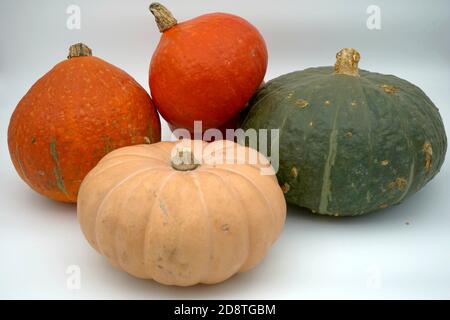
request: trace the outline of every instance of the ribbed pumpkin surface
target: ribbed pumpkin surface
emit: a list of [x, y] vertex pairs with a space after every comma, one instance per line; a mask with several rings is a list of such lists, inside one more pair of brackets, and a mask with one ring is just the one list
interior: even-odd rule
[[435, 176], [443, 163], [447, 145], [445, 131], [438, 109], [418, 87], [397, 77], [359, 70], [359, 76], [335, 74], [333, 67], [319, 67], [291, 73], [272, 80], [254, 96], [250, 104], [250, 111], [243, 123], [243, 129], [280, 128], [280, 168], [278, 176], [288, 202], [328, 215], [357, 215], [397, 204], [420, 189]]
[[[245, 159], [257, 152], [228, 141], [219, 141], [209, 144], [198, 140], [203, 149], [194, 148], [195, 159], [204, 160], [197, 168], [181, 171], [171, 165], [171, 152], [179, 145], [175, 142], [161, 142], [156, 144], [127, 147], [116, 150], [105, 156], [87, 176], [81, 185], [77, 209], [79, 221], [84, 234], [91, 245], [108, 258], [112, 264], [137, 277], [153, 279], [164, 284], [185, 286], [200, 283], [215, 283], [223, 281], [236, 273], [248, 270], [261, 261], [269, 248], [279, 235], [284, 224], [286, 209], [285, 200], [274, 175], [261, 175], [260, 168], [270, 166], [266, 159], [258, 164], [245, 163]], [[245, 156], [237, 163], [227, 154], [230, 150]], [[190, 140], [183, 140], [186, 147], [191, 145]]]

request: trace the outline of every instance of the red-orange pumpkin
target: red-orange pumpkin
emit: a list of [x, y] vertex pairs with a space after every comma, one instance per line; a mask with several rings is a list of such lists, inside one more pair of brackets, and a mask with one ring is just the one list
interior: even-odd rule
[[[231, 129], [235, 130], [238, 128], [238, 124], [241, 122], [241, 118], [240, 114], [238, 114], [221, 126], [217, 128], [220, 132], [221, 136], [222, 139], [220, 139], [215, 135], [210, 134], [210, 132], [204, 132], [204, 134], [199, 138], [207, 142], [212, 142], [216, 140], [218, 140], [227, 139], [226, 132], [227, 129]], [[174, 130], [181, 129], [186, 129], [184, 128], [179, 128], [169, 123], [168, 122], [169, 129], [173, 132], [175, 137], [179, 139], [184, 137], [182, 135], [177, 133], [179, 132]], [[194, 131], [188, 130], [190, 135], [190, 139], [197, 139], [197, 138]], [[234, 140], [234, 136], [227, 140], [235, 141]]]
[[104, 155], [114, 149], [128, 145], [155, 142], [160, 141], [160, 125], [159, 118], [148, 94], [133, 78], [120, 69], [96, 57], [91, 56], [91, 50], [83, 44], [71, 45], [68, 59], [59, 63], [35, 83], [18, 104], [10, 121], [8, 133], [8, 144], [12, 161], [21, 178], [36, 191], [52, 199], [67, 202], [76, 202], [78, 190], [82, 180]]
[[237, 16], [223, 13], [206, 14], [180, 24], [164, 6], [154, 2], [150, 7], [162, 34], [159, 44], [153, 55], [150, 66], [149, 82], [153, 100], [158, 110], [165, 119], [175, 127], [187, 128], [192, 131], [194, 120], [201, 120], [203, 129], [220, 127], [240, 112], [263, 80], [266, 71], [268, 58], [266, 46], [263, 38], [256, 28], [245, 20]]

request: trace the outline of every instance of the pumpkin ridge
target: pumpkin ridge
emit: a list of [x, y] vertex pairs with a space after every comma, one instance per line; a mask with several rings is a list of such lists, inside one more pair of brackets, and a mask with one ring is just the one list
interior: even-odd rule
[[[201, 203], [202, 208], [203, 212], [206, 217], [209, 226], [208, 231], [209, 229], [208, 235], [209, 241], [208, 264], [205, 268], [206, 272], [201, 276], [198, 282], [202, 283], [206, 283], [211, 271], [211, 257], [213, 253], [212, 243], [213, 235], [212, 229], [211, 214], [207, 209], [205, 201], [203, 192], [201, 189], [198, 179], [198, 173], [193, 171], [190, 175], [191, 179], [196, 187], [198, 196]], [[207, 172], [205, 169], [203, 172]]]
[[[254, 170], [260, 171], [262, 169], [260, 168], [265, 168], [263, 167], [259, 167], [258, 165], [254, 164], [246, 164], [246, 168], [250, 168]], [[221, 169], [226, 170], [227, 166], [227, 164], [225, 163], [223, 164], [216, 164], [214, 168], [223, 168]]]
[[[416, 106], [415, 100], [422, 100], [421, 102], [425, 104], [430, 107], [430, 110], [426, 110], [426, 116], [430, 118], [436, 117], [442, 120], [441, 116], [438, 111], [436, 107], [430, 99], [420, 88], [409, 82], [403, 79], [397, 77], [393, 75], [389, 75], [395, 82], [399, 82], [403, 85], [399, 88], [404, 92], [403, 96], [400, 92], [400, 96], [405, 98], [409, 100], [414, 107]], [[377, 78], [384, 74], [374, 73], [367, 76], [367, 79], [380, 85], [386, 82]], [[441, 141], [442, 136], [435, 135], [437, 143]], [[433, 128], [438, 132], [436, 125], [433, 121], [432, 124]], [[415, 98], [411, 100], [411, 96]], [[412, 87], [415, 90], [411, 90]], [[420, 108], [416, 108], [420, 110]]]
[[[411, 100], [409, 101], [413, 101], [415, 100], [411, 98], [411, 96], [417, 99], [421, 99], [424, 100], [424, 104], [431, 107], [431, 111], [430, 108], [426, 108], [427, 113], [425, 113], [426, 116], [431, 117], [436, 117], [436, 118], [441, 120], [442, 122], [442, 119], [437, 109], [433, 104], [431, 100], [421, 91], [419, 92], [422, 94], [416, 94], [412, 92], [407, 95], [406, 94], [406, 99]], [[428, 130], [430, 131], [432, 136], [434, 136], [435, 143], [437, 142], [438, 145], [442, 148], [446, 139], [446, 135], [440, 135], [439, 132], [439, 127], [438, 129], [437, 125], [438, 124], [433, 121], [431, 124], [433, 130]], [[415, 103], [414, 105], [418, 110], [422, 111], [422, 109], [417, 107]], [[421, 112], [422, 117], [424, 116], [424, 112]]]
[[240, 172], [238, 171], [227, 168], [220, 167], [216, 167], [215, 169], [222, 170], [236, 175], [239, 176], [251, 184], [255, 188], [265, 201], [267, 206], [270, 208], [272, 219], [273, 222], [276, 223], [274, 216], [276, 213], [273, 206], [269, 200], [268, 202], [268, 200], [264, 193], [259, 187], [259, 186], [247, 177]]
[[[414, 149], [414, 145], [411, 139], [410, 133], [408, 129], [410, 127], [405, 124], [404, 117], [399, 116], [402, 114], [405, 115], [403, 108], [398, 108], [397, 105], [401, 105], [398, 100], [401, 100], [402, 96], [408, 97], [410, 93], [406, 94], [407, 91], [404, 90], [404, 88], [399, 88], [406, 93], [404, 94], [401, 92], [395, 93], [392, 99], [386, 99], [386, 102], [394, 112], [397, 116], [400, 122], [400, 131], [405, 139], [408, 147], [410, 158], [409, 167], [409, 171], [407, 183], [405, 190], [396, 202], [396, 203], [400, 203], [408, 194], [412, 185], [413, 185], [416, 162], [417, 162], [417, 155]], [[384, 82], [374, 79], [370, 81], [378, 86]], [[408, 116], [412, 116], [409, 112]], [[393, 99], [395, 99], [395, 104], [393, 100]], [[410, 105], [415, 105], [414, 103]]]
[[[362, 70], [360, 77], [360, 81], [358, 81], [359, 86], [361, 95], [364, 99], [365, 110], [366, 110], [365, 114], [367, 133], [367, 140], [369, 148], [369, 153], [367, 171], [367, 192], [366, 194], [367, 204], [366, 208], [371, 211], [378, 208], [373, 201], [372, 187], [371, 183], [373, 180], [373, 174], [375, 165], [374, 160], [374, 155], [373, 130], [371, 120], [373, 113], [371, 109], [371, 103], [367, 97], [368, 97], [367, 89], [363, 85], [363, 83], [367, 83], [368, 85], [372, 85], [371, 81], [365, 77], [366, 71]], [[358, 213], [353, 214], [355, 215], [359, 215], [363, 214], [365, 209], [363, 209]], [[379, 201], [375, 198], [375, 202]]]
[[[230, 170], [232, 174], [245, 181], [252, 187], [256, 189], [258, 193], [266, 202], [266, 206], [270, 209], [270, 213], [268, 217], [267, 217], [271, 223], [269, 224], [273, 227], [268, 230], [272, 232], [265, 233], [265, 240], [264, 252], [267, 252], [269, 249], [277, 239], [281, 232], [284, 222], [277, 219], [277, 214], [278, 208], [274, 208], [273, 204], [267, 198], [263, 190], [260, 189], [253, 180], [237, 171]], [[247, 258], [240, 267], [239, 272], [244, 272], [250, 268], [251, 268], [255, 265], [249, 263], [253, 257], [252, 256], [252, 252], [249, 252]], [[242, 199], [242, 197], [235, 185], [231, 185], [230, 188], [235, 190], [236, 194], [241, 200], [241, 202], [246, 203]], [[250, 229], [250, 222], [247, 223]], [[277, 182], [276, 184], [279, 189], [279, 186]], [[248, 216], [248, 210], [247, 212], [247, 218]], [[246, 221], [251, 221], [249, 219]]]
[[[239, 148], [245, 148], [241, 144], [237, 143], [239, 147], [236, 149], [236, 147], [232, 144], [234, 143], [225, 143], [224, 144], [222, 140], [218, 140], [220, 141], [212, 142], [211, 145], [216, 144], [220, 147], [216, 148], [209, 148], [207, 153], [205, 152], [204, 151], [203, 157], [203, 161], [213, 158], [214, 159], [221, 156], [225, 157], [227, 153], [227, 150], [233, 149], [233, 155], [235, 155], [234, 152], [235, 151], [239, 152]], [[262, 165], [245, 163], [247, 167], [250, 168], [258, 170], [265, 167]], [[223, 163], [221, 164], [215, 164], [216, 167], [227, 166], [227, 163]], [[236, 157], [235, 160], [239, 161], [241, 158]], [[267, 164], [270, 164], [269, 160]], [[247, 153], [244, 155], [247, 156]], [[226, 160], [226, 158], [223, 159]], [[244, 161], [245, 162], [245, 158]]]
[[[431, 108], [426, 108], [426, 115], [430, 118], [438, 119], [442, 122], [442, 118], [437, 107], [433, 103], [429, 97], [419, 88], [405, 80], [405, 86], [409, 85], [417, 91], [410, 90], [410, 88], [406, 88], [405, 91], [409, 94], [404, 96], [409, 99], [416, 108], [422, 111], [423, 108], [418, 108], [414, 100], [421, 100], [426, 105]], [[435, 144], [437, 144], [439, 148], [437, 149], [441, 150], [441, 154], [437, 157], [440, 161], [437, 167], [440, 168], [444, 160], [442, 155], [445, 155], [446, 151], [447, 139], [445, 133], [445, 127], [443, 132], [438, 128], [438, 124], [436, 121], [432, 121], [431, 124], [433, 130], [430, 130], [435, 139], [433, 139]], [[428, 181], [425, 177], [425, 183], [431, 180], [438, 171], [434, 171], [433, 175], [428, 178]], [[444, 132], [443, 135], [439, 133]], [[433, 145], [433, 149], [435, 149]], [[414, 99], [411, 98], [414, 97]]]
[[[131, 154], [125, 154], [117, 155], [119, 156], [114, 155], [105, 159], [105, 162], [114, 159], [119, 159], [123, 157], [137, 157], [144, 158], [150, 160], [152, 160], [163, 163], [167, 163], [162, 159], [161, 159], [154, 157], [146, 156], [142, 154], [135, 154], [129, 153]], [[125, 160], [124, 162], [126, 162]]]
[[160, 150], [162, 154], [167, 154], [167, 150], [164, 149], [164, 148], [157, 144], [152, 144], [152, 147], [154, 147], [159, 150]]
[[[419, 92], [417, 93], [410, 91], [406, 88], [400, 87], [406, 94], [400, 94], [399, 99], [407, 102], [414, 108], [416, 112], [410, 116], [416, 117], [418, 114], [423, 119], [422, 121], [426, 122], [426, 118], [440, 117], [439, 114], [434, 111], [435, 107], [431, 104], [429, 104], [428, 99], [423, 99], [423, 92]], [[428, 131], [426, 132], [429, 134], [427, 138], [423, 139], [423, 145], [432, 137], [434, 142], [435, 143], [441, 144], [442, 136], [439, 135], [439, 131], [434, 120], [431, 124], [431, 130], [427, 130], [427, 128], [423, 129]], [[425, 100], [424, 104], [429, 106], [433, 108], [422, 108], [417, 106], [416, 101]], [[426, 173], [420, 183], [422, 185], [426, 184], [429, 180], [429, 175]], [[418, 154], [415, 153], [416, 163], [419, 162], [417, 158]], [[426, 113], [422, 112], [425, 109]], [[405, 86], [408, 84], [406, 82]]]
[[[248, 234], [247, 241], [247, 253], [246, 258], [242, 262], [237, 270], [238, 273], [246, 263], [250, 256], [251, 239], [250, 222], [248, 212], [243, 204], [242, 197], [241, 198], [239, 191], [238, 193], [235, 187], [232, 183], [229, 187], [231, 191], [231, 193], [238, 197], [244, 210], [247, 224], [247, 236]], [[224, 177], [221, 176], [209, 170], [205, 170], [204, 172], [206, 172], [216, 176], [222, 181], [224, 185], [228, 185], [227, 184], [225, 180]]]
[[102, 211], [104, 203], [106, 203], [106, 201], [117, 189], [125, 183], [139, 174], [146, 171], [153, 170], [153, 168], [150, 168], [146, 167], [146, 168], [138, 170], [134, 172], [127, 176], [117, 183], [116, 183], [112, 189], [108, 191], [108, 193], [104, 196], [99, 205], [96, 212], [96, 216], [93, 231], [94, 236], [95, 234], [95, 242], [99, 251], [103, 254], [104, 254], [102, 250], [101, 251], [101, 246], [98, 240], [98, 233], [96, 232], [97, 226], [102, 215]]
[[[283, 132], [286, 132], [286, 123], [290, 123], [287, 121], [293, 119], [292, 114], [298, 112], [298, 107], [292, 104], [289, 97], [282, 100], [287, 102], [289, 107], [286, 108], [285, 115], [284, 119], [278, 127], [279, 131], [278, 141], [281, 143], [283, 135]], [[311, 97], [314, 97], [314, 89], [310, 90], [306, 87], [302, 92], [302, 97], [305, 99], [311, 100]], [[296, 84], [295, 88], [297, 92], [305, 86]], [[312, 114], [316, 113], [318, 108], [310, 106]], [[309, 132], [305, 130], [305, 138], [307, 137]], [[320, 82], [320, 78], [315, 81], [310, 83]], [[286, 179], [285, 183], [289, 186], [288, 179]], [[287, 189], [286, 193], [290, 190]], [[313, 88], [312, 86], [311, 84], [311, 88]], [[289, 90], [290, 91], [293, 89]]]
[[[308, 113], [302, 113], [310, 116], [307, 122], [305, 116], [303, 116], [304, 120], [299, 122], [298, 124], [305, 123], [311, 123], [312, 120], [316, 118], [321, 111], [322, 106], [321, 106], [319, 101], [316, 101], [317, 97], [316, 93], [316, 89], [314, 87], [308, 88], [307, 84], [303, 85], [305, 86], [301, 85], [295, 88], [297, 92], [300, 91], [300, 88], [305, 87], [302, 92], [302, 98], [307, 99], [310, 105]], [[288, 100], [288, 104], [291, 109], [290, 116], [292, 116], [287, 118], [292, 122], [288, 122], [287, 129], [285, 124], [279, 128], [280, 130], [279, 139], [281, 142], [282, 138], [283, 132], [288, 131], [290, 126], [289, 125], [290, 123], [294, 127], [298, 125], [295, 123], [298, 119], [293, 116], [292, 112], [296, 113], [301, 112], [297, 106], [295, 106]], [[287, 177], [279, 182], [284, 182], [285, 187], [287, 183], [286, 196], [288, 196], [289, 189], [292, 194], [291, 186], [300, 182], [297, 180], [290, 180], [289, 177]], [[303, 132], [305, 141], [311, 138], [313, 131], [306, 129]], [[317, 82], [320, 82], [320, 80], [323, 76], [321, 75]], [[287, 110], [286, 113], [290, 113]], [[329, 76], [328, 74], [325, 76]]]
[[[124, 161], [120, 161], [120, 158], [129, 156], [133, 156], [145, 158], [149, 160], [155, 161], [159, 162], [164, 163], [163, 160], [157, 159], [158, 158], [146, 157], [145, 156], [138, 154], [126, 154], [117, 156], [113, 155], [112, 157], [105, 157], [101, 159], [100, 163], [104, 164], [109, 162], [111, 160], [118, 160], [121, 162], [113, 162], [113, 164], [109, 166], [107, 166], [101, 170], [100, 171], [96, 170], [91, 170], [94, 176], [100, 174], [106, 170], [107, 170], [116, 166], [129, 163], [131, 161], [136, 160], [134, 159], [129, 159]], [[167, 168], [164, 166], [158, 166], [158, 168]]]
[[[392, 145], [393, 137], [400, 140], [395, 143], [409, 149], [407, 138], [401, 130], [402, 123], [395, 122], [395, 127], [389, 126], [389, 131], [380, 131], [380, 127], [386, 114], [393, 119], [398, 119], [397, 109], [395, 110], [396, 106], [392, 101], [390, 94], [384, 92], [377, 83], [367, 78], [362, 74], [361, 77], [361, 83], [363, 90], [363, 95], [366, 99], [367, 103], [369, 119], [372, 119], [373, 128], [375, 132], [373, 136], [376, 146], [387, 144]], [[371, 177], [366, 179], [369, 190], [373, 191], [372, 201], [370, 206], [360, 208], [361, 211], [354, 215], [359, 215], [365, 212], [370, 212], [375, 210], [393, 205], [396, 201], [394, 195], [386, 191], [388, 187], [388, 183], [398, 175], [404, 175], [405, 168], [409, 172], [410, 166], [405, 166], [402, 162], [395, 164], [399, 159], [396, 158], [397, 151], [391, 146], [386, 156], [390, 158], [386, 159], [384, 154], [375, 153], [375, 157], [367, 169], [375, 173]], [[387, 132], [389, 137], [381, 139], [375, 139], [375, 137], [379, 137]], [[375, 100], [371, 100], [367, 98], [376, 96]], [[397, 169], [402, 173], [394, 173]], [[383, 174], [380, 170], [384, 170]]]
[[[150, 213], [152, 213], [155, 206], [159, 201], [157, 201], [157, 197], [155, 197], [154, 202], [151, 206], [151, 210], [149, 210], [150, 214], [147, 217], [145, 224], [144, 242], [143, 249], [144, 272], [144, 274], [148, 277], [152, 279], [155, 279], [154, 275], [151, 274], [151, 268], [148, 268], [148, 260], [147, 255], [149, 251], [148, 248], [148, 238], [150, 233], [151, 227], [151, 218], [154, 216]], [[177, 172], [170, 172], [167, 177], [163, 180], [159, 187], [155, 192], [155, 194], [160, 194], [163, 190], [167, 184], [170, 179]]]
[[[112, 232], [114, 241], [113, 249], [115, 261], [116, 261], [119, 267], [125, 270], [127, 269], [121, 260], [121, 256], [118, 252], [118, 247], [120, 247], [116, 244], [119, 243], [117, 230], [117, 226], [120, 225], [121, 220], [124, 219], [124, 215], [118, 215], [116, 219], [116, 223], [114, 224], [114, 228]], [[140, 184], [137, 184], [133, 189], [132, 188], [133, 192], [128, 192], [129, 194], [133, 194], [135, 190], [137, 190], [140, 186]], [[139, 178], [147, 177], [144, 175]], [[118, 206], [120, 207], [122, 205], [123, 207], [123, 204], [122, 204]]]
[[[410, 156], [408, 175], [407, 186], [406, 184], [405, 190], [400, 196], [394, 203], [400, 203], [407, 195], [413, 182], [416, 157], [415, 153], [413, 149], [413, 144], [409, 135], [407, 131], [403, 117], [400, 117], [400, 112], [396, 105], [398, 103], [393, 103], [392, 99], [385, 99], [384, 102], [387, 108], [391, 109], [399, 120], [400, 124], [400, 131], [402, 135], [405, 140], [408, 147], [409, 152]], [[369, 80], [372, 84], [375, 82], [377, 89], [381, 82], [377, 81], [373, 81]], [[365, 91], [366, 93], [368, 89], [366, 87]], [[395, 98], [398, 99], [398, 97]]]
[[371, 194], [371, 188], [370, 181], [372, 181], [371, 177], [372, 177], [373, 173], [374, 161], [373, 142], [372, 129], [372, 125], [370, 119], [370, 113], [371, 115], [370, 109], [369, 102], [367, 98], [366, 93], [362, 84], [362, 81], [358, 81], [361, 97], [365, 98], [364, 99], [365, 113], [365, 117], [367, 132], [368, 149], [369, 155], [367, 170], [367, 182], [368, 180], [367, 187], [366, 198], [369, 206], [370, 204], [370, 199], [367, 198], [367, 194]]
[[[96, 212], [96, 216], [93, 230], [93, 234], [95, 234], [95, 243], [97, 248], [99, 252], [105, 255], [103, 251], [100, 247], [100, 243], [98, 240], [98, 234], [97, 230], [98, 220], [100, 220], [100, 216], [103, 214], [100, 211], [106, 201], [117, 189], [119, 187], [124, 183], [129, 181], [130, 179], [135, 177], [136, 176], [140, 173], [153, 170], [153, 168], [146, 168], [140, 170], [122, 179], [119, 183], [121, 185], [116, 185], [106, 194], [105, 195], [99, 205]], [[115, 247], [114, 245], [114, 249], [115, 251]]]
[[404, 191], [397, 201], [397, 203], [400, 203], [406, 196], [408, 194], [413, 181], [414, 175], [414, 171], [416, 159], [416, 154], [413, 149], [411, 139], [409, 135], [406, 130], [406, 128], [403, 117], [399, 116], [400, 113], [394, 105], [395, 112], [398, 116], [399, 117], [401, 126], [401, 130], [407, 142], [409, 152], [410, 156], [410, 163], [409, 165], [410, 169], [407, 184]]
[[331, 174], [331, 170], [334, 164], [335, 159], [337, 152], [338, 136], [337, 138], [338, 130], [337, 126], [338, 124], [339, 113], [341, 109], [341, 104], [337, 104], [333, 120], [333, 126], [331, 129], [329, 140], [328, 154], [325, 163], [322, 179], [322, 185], [320, 197], [319, 208], [320, 213], [328, 213], [328, 206], [330, 198], [331, 188], [331, 180], [330, 182]]

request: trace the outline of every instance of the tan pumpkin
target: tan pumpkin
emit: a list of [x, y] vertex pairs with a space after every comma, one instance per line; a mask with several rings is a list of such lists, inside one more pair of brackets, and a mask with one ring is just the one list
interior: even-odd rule
[[[139, 145], [118, 149], [105, 156], [83, 181], [79, 192], [77, 212], [82, 231], [91, 245], [117, 267], [137, 277], [152, 279], [164, 284], [186, 286], [202, 283], [211, 284], [221, 282], [235, 274], [252, 268], [261, 261], [282, 230], [286, 214], [286, 204], [275, 175], [263, 175], [262, 170], [274, 172], [268, 161], [256, 151], [228, 141], [217, 141], [209, 144], [201, 141], [182, 140], [181, 142], [162, 142], [150, 145]], [[259, 162], [253, 165], [249, 162], [259, 156]]]

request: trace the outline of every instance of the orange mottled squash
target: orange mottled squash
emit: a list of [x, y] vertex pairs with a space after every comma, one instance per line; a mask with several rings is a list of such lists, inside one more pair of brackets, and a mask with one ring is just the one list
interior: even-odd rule
[[179, 23], [165, 7], [158, 3], [154, 3], [150, 7], [162, 34], [157, 48], [152, 57], [150, 66], [149, 81], [152, 97], [157, 108], [166, 121], [176, 128], [185, 128], [192, 131], [194, 127], [194, 121], [202, 121], [202, 129], [217, 128], [222, 126], [242, 111], [264, 78], [268, 61], [267, 49], [263, 37], [254, 26], [242, 18], [234, 15], [223, 13], [206, 14], [184, 22]]
[[120, 69], [98, 58], [91, 55], [91, 50], [83, 44], [71, 45], [68, 59], [59, 63], [35, 83], [18, 104], [11, 118], [8, 131], [8, 142], [11, 159], [17, 171], [23, 180], [37, 192], [55, 200], [67, 202], [76, 202], [78, 190], [83, 178], [105, 154], [114, 149], [129, 145], [156, 142], [160, 140], [160, 124], [158, 115], [147, 92], [130, 76]]

